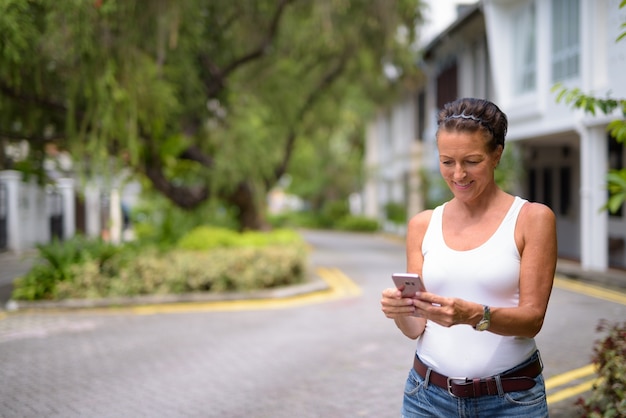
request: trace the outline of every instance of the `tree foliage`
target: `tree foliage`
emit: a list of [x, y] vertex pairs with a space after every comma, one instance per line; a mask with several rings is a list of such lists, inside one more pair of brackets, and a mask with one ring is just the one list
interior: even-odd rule
[[[397, 86], [415, 75], [412, 46], [420, 16], [419, 0], [187, 0], [182, 2], [169, 0], [71, 0], [60, 2], [49, 0], [0, 0], [0, 139], [4, 144], [25, 140], [30, 144], [29, 169], [40, 174], [46, 146], [52, 143], [74, 155], [77, 169], [88, 176], [127, 165], [151, 181], [152, 186], [181, 208], [192, 209], [213, 196], [237, 208], [242, 227], [259, 228], [263, 224], [261, 206], [266, 191], [288, 172], [297, 144], [323, 150], [342, 131], [344, 143], [358, 147], [358, 122], [373, 103], [384, 101]], [[393, 81], [383, 76], [383, 65], [394, 65], [403, 76]], [[0, 169], [13, 167], [11, 159], [0, 154]]]

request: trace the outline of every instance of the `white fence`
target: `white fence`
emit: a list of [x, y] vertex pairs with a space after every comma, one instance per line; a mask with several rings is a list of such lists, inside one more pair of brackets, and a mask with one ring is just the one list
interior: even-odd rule
[[53, 238], [66, 239], [74, 236], [76, 227], [74, 179], [69, 178], [58, 179], [54, 185], [41, 187], [34, 181], [22, 181], [22, 173], [11, 170], [0, 171], [0, 251], [5, 250], [17, 252], [33, 248], [36, 244], [50, 242]]

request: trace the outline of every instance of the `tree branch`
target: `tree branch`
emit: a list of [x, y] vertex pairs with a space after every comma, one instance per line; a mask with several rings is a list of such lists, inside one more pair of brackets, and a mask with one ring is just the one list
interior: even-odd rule
[[207, 185], [194, 187], [188, 186], [175, 186], [165, 175], [163, 171], [163, 167], [157, 157], [150, 160], [145, 167], [145, 174], [151, 181], [155, 188], [181, 208], [189, 210], [195, 208], [207, 199], [209, 195], [209, 189]]
[[276, 37], [278, 32], [278, 28], [280, 21], [285, 9], [289, 4], [294, 2], [296, 0], [281, 0], [278, 5], [275, 11], [269, 27], [269, 31], [265, 37], [256, 48], [241, 57], [236, 59], [224, 68], [223, 73], [225, 76], [240, 66], [248, 62], [259, 58], [263, 56]]
[[205, 84], [209, 97], [215, 97], [220, 90], [224, 88], [226, 79], [232, 72], [243, 65], [262, 57], [267, 53], [269, 47], [277, 36], [279, 24], [282, 16], [287, 6], [296, 0], [281, 0], [274, 12], [267, 34], [255, 48], [249, 51], [240, 57], [235, 59], [230, 63], [221, 68], [207, 56], [203, 54], [199, 58], [200, 63], [207, 69], [213, 79], [205, 80]]
[[45, 143], [49, 141], [55, 141], [61, 139], [66, 139], [65, 134], [58, 134], [44, 137], [37, 135], [27, 135], [20, 133], [14, 132], [0, 131], [0, 138], [5, 138], [11, 140], [25, 140], [30, 143]]
[[[314, 106], [326, 89], [330, 88], [333, 83], [341, 76], [345, 69], [350, 56], [350, 53], [343, 54], [339, 61], [334, 67], [330, 69], [314, 88], [310, 92], [297, 114], [296, 120], [301, 121], [305, 116]], [[285, 150], [281, 163], [274, 169], [274, 178], [266, 180], [265, 184], [268, 188], [285, 174], [294, 149], [297, 136], [295, 128], [291, 126], [285, 142]]]
[[194, 161], [199, 163], [203, 166], [211, 169], [214, 165], [214, 161], [212, 157], [203, 152], [200, 148], [195, 145], [191, 145], [191, 146], [184, 150], [179, 156], [180, 159]]
[[12, 87], [1, 81], [0, 82], [0, 91], [7, 96], [16, 100], [23, 103], [40, 105], [49, 109], [55, 110], [61, 112], [67, 112], [67, 107], [62, 103], [50, 100], [36, 96], [27, 95], [19, 92]]

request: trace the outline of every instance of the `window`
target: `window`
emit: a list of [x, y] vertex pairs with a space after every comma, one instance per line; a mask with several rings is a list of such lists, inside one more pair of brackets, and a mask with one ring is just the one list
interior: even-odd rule
[[525, 5], [515, 14], [515, 18], [513, 22], [513, 45], [515, 69], [514, 87], [517, 94], [521, 94], [531, 92], [536, 89], [536, 40], [535, 35], [536, 31], [535, 24], [535, 9], [534, 2], [531, 1]]
[[449, 67], [442, 71], [437, 78], [436, 85], [437, 83], [437, 108], [442, 109], [445, 104], [456, 99], [457, 99], [457, 65], [454, 61]]
[[552, 0], [552, 78], [553, 82], [557, 82], [575, 77], [579, 75], [580, 47], [580, 5], [579, 0]]

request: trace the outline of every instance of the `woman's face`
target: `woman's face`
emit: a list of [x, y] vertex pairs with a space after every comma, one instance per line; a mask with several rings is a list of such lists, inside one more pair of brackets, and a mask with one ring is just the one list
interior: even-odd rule
[[472, 132], [454, 131], [447, 131], [443, 130], [438, 133], [437, 141], [440, 161], [440, 171], [448, 186], [456, 198], [465, 201], [470, 201], [480, 196], [485, 189], [495, 186], [494, 171], [502, 153], [501, 145], [494, 151], [489, 151], [486, 145], [486, 139], [481, 131]]

